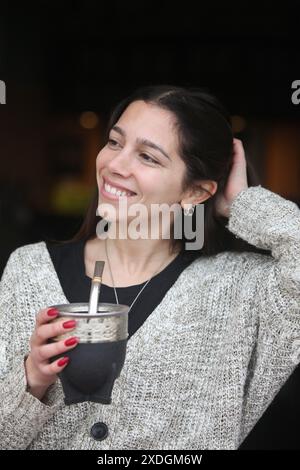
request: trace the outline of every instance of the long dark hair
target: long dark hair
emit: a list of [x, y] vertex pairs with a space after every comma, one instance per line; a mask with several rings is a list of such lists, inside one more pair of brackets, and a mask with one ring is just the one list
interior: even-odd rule
[[[223, 105], [207, 88], [183, 87], [164, 85], [154, 85], [139, 88], [130, 95], [117, 104], [111, 112], [105, 132], [105, 142], [107, 142], [110, 130], [118, 120], [127, 107], [133, 102], [139, 100], [155, 105], [172, 113], [175, 118], [179, 141], [179, 154], [186, 166], [186, 172], [182, 184], [182, 190], [190, 188], [199, 180], [215, 180], [218, 184], [217, 191], [205, 201], [204, 220], [204, 244], [201, 250], [186, 250], [183, 255], [187, 258], [196, 258], [203, 255], [214, 255], [224, 251], [248, 251], [269, 254], [268, 250], [259, 249], [243, 240], [235, 237], [227, 228], [228, 219], [216, 214], [215, 203], [217, 195], [223, 191], [232, 166], [233, 136], [230, 115]], [[81, 226], [75, 235], [69, 240], [55, 242], [62, 244], [95, 238], [97, 224], [101, 218], [95, 214], [98, 206], [98, 188], [96, 187], [88, 207]], [[261, 183], [251, 163], [247, 160], [247, 170], [248, 186], [256, 186]], [[183, 250], [186, 240], [183, 235], [181, 242]], [[178, 244], [178, 240], [172, 240], [173, 245]], [[193, 220], [193, 227], [195, 227], [195, 220]]]

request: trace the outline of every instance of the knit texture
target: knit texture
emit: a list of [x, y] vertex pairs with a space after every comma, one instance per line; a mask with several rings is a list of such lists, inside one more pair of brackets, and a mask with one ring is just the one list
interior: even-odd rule
[[[23, 246], [12, 252], [3, 273], [0, 288], [0, 449], [167, 449], [236, 449], [253, 427], [296, 367], [300, 358], [300, 211], [296, 204], [260, 186], [254, 186], [241, 191], [231, 205], [227, 228], [237, 236], [258, 247], [271, 250], [272, 256], [247, 252], [223, 252], [213, 256], [204, 256], [191, 263], [181, 274], [160, 303], [128, 342], [125, 364], [113, 388], [111, 405], [84, 403], [68, 406], [64, 406], [62, 388], [59, 381], [50, 387], [42, 402], [26, 392], [24, 358], [29, 351], [29, 340], [35, 325], [35, 317], [39, 310], [51, 305], [69, 303], [63, 292], [44, 241]], [[108, 437], [102, 441], [95, 441], [90, 434], [90, 429], [95, 422], [105, 422], [108, 427]]]

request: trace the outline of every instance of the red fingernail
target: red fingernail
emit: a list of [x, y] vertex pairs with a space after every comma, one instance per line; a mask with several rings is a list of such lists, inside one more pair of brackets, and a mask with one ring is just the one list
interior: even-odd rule
[[64, 342], [65, 346], [71, 346], [76, 344], [77, 342], [78, 344], [78, 339], [75, 337], [73, 337], [68, 339]]
[[60, 359], [57, 364], [60, 368], [61, 367], [65, 365], [69, 362], [69, 358], [67, 357], [63, 357], [65, 358]]
[[59, 313], [59, 311], [57, 309], [53, 308], [52, 308], [47, 311], [47, 315], [53, 317], [58, 315]]
[[72, 328], [76, 326], [76, 321], [74, 320], [69, 320], [71, 321], [67, 321], [63, 323], [63, 327], [66, 329]]

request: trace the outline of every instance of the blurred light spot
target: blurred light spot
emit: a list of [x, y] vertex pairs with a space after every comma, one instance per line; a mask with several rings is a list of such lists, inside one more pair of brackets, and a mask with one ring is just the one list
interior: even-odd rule
[[234, 116], [231, 116], [231, 120], [233, 131], [233, 133], [237, 133], [241, 132], [246, 128], [247, 124], [246, 120], [241, 116], [236, 115], [232, 115]]
[[81, 126], [86, 129], [93, 129], [98, 126], [99, 120], [97, 114], [93, 112], [87, 111], [88, 112], [83, 112], [80, 116], [79, 121]]
[[50, 199], [51, 208], [55, 214], [75, 216], [83, 215], [85, 212], [92, 195], [93, 189], [76, 178], [67, 176], [56, 182], [51, 194]]

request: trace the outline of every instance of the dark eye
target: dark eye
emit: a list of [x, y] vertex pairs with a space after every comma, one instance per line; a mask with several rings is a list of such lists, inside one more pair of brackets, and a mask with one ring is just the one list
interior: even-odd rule
[[118, 143], [116, 141], [112, 139], [108, 139], [108, 143], [110, 143], [112, 145], [114, 145]]
[[[143, 157], [146, 157], [142, 159], [144, 159], [144, 160], [155, 164], [159, 164], [159, 162], [158, 162], [151, 157], [146, 154], [142, 153], [143, 154], [139, 154]], [[147, 160], [148, 159], [150, 160]]]
[[[144, 161], [156, 164], [157, 165], [161, 164], [160, 163], [151, 157], [146, 154], [143, 153], [139, 155], [141, 155]], [[118, 142], [113, 139], [108, 139], [108, 143], [112, 146], [114, 146], [118, 144]]]

